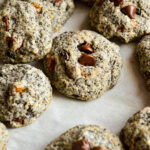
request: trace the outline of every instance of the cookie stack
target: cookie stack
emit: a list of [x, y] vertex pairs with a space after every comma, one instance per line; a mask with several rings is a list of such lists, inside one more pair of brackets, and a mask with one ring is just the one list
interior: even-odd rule
[[[30, 124], [36, 120], [48, 107], [52, 98], [52, 86], [62, 94], [70, 98], [78, 100], [87, 101], [96, 99], [100, 97], [108, 90], [114, 87], [118, 82], [123, 64], [119, 46], [108, 39], [116, 38], [125, 43], [140, 39], [145, 36], [138, 45], [136, 50], [138, 59], [140, 64], [140, 69], [144, 76], [148, 88], [150, 91], [150, 34], [150, 3], [146, 0], [82, 0], [92, 6], [89, 15], [89, 22], [91, 26], [95, 31], [86, 30], [65, 32], [52, 39], [53, 33], [58, 31], [63, 27], [65, 23], [71, 16], [74, 10], [74, 4], [73, 0], [5, 0], [0, 7], [0, 57], [4, 64], [0, 68], [0, 121], [4, 123], [7, 127], [14, 128], [22, 127]], [[131, 150], [150, 150], [150, 108], [147, 107], [142, 110], [131, 117], [128, 121], [124, 129], [121, 131], [120, 138], [108, 130], [101, 126], [93, 125], [79, 125], [69, 130], [53, 141], [44, 150], [124, 150], [126, 147]], [[0, 150], [5, 150], [8, 139], [8, 133], [4, 125], [0, 122]], [[40, 70], [26, 63], [30, 62], [43, 60], [45, 74]]]

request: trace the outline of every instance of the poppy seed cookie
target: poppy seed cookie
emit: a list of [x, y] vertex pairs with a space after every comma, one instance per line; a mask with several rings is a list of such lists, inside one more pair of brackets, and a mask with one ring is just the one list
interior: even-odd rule
[[12, 127], [21, 127], [30, 124], [38, 118], [46, 109], [49, 105], [50, 102], [52, 98], [52, 89], [50, 83], [48, 79], [43, 73], [42, 71], [31, 66], [26, 64], [22, 64], [14, 65], [7, 64], [5, 65], [0, 67], [0, 86], [1, 84], [0, 93], [0, 121], [1, 121], [7, 125], [5, 126]]
[[0, 57], [4, 62], [19, 63], [25, 63], [35, 61], [43, 58], [50, 50], [52, 44], [51, 33], [51, 28], [50, 15], [45, 6], [41, 9], [40, 9], [36, 7], [32, 4], [24, 1], [14, 0], [6, 0], [3, 4], [2, 8], [0, 11]]
[[137, 46], [136, 51], [137, 56], [140, 67], [140, 71], [142, 74], [146, 82], [147, 89], [150, 91], [150, 65], [149, 67], [150, 61], [150, 35], [146, 35], [139, 43]]
[[145, 108], [135, 114], [129, 119], [127, 123], [123, 129], [121, 133], [121, 137], [122, 141], [129, 150], [150, 150], [150, 107], [145, 107]]
[[61, 93], [69, 97], [82, 100], [90, 100], [95, 99], [99, 97], [106, 91], [111, 88], [117, 83], [120, 73], [122, 66], [122, 59], [120, 53], [120, 48], [116, 44], [112, 43], [106, 39], [102, 36], [93, 31], [83, 30], [84, 31], [70, 32], [66, 32], [55, 38], [53, 42], [52, 48], [50, 54], [46, 58], [44, 62], [47, 73], [49, 75], [52, 85]]
[[146, 34], [150, 32], [150, 4], [149, 0], [97, 0], [94, 5], [92, 9], [90, 11], [90, 16], [89, 14], [90, 22], [91, 26], [97, 31], [101, 33], [107, 38], [109, 39], [115, 37], [119, 38], [121, 40], [126, 43], [141, 37]]
[[60, 30], [64, 25], [69, 18], [70, 18], [74, 11], [75, 5], [74, 6], [74, 1], [72, 0], [43, 0], [45, 1], [41, 0], [24, 0], [30, 2], [36, 6], [38, 6], [42, 8], [44, 5], [47, 8], [50, 15], [50, 19], [52, 27], [52, 32], [56, 32]]
[[7, 149], [6, 146], [8, 141], [9, 135], [8, 137], [8, 132], [5, 126], [1, 123], [0, 124], [0, 150], [6, 150]]
[[64, 149], [73, 150], [112, 150], [123, 150], [122, 144], [121, 143], [118, 137], [108, 130], [101, 126], [91, 125], [79, 125], [81, 126], [77, 126], [67, 131], [59, 137], [57, 138], [48, 145], [45, 150], [66, 150]]

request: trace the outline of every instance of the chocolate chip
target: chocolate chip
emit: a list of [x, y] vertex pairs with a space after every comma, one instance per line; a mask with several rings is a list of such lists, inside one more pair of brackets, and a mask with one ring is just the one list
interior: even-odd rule
[[139, 15], [141, 15], [141, 9], [137, 8], [136, 10], [136, 14]]
[[15, 55], [10, 51], [8, 50], [6, 53], [7, 56], [13, 59], [15, 59]]
[[91, 149], [93, 150], [102, 150], [101, 147], [95, 147], [93, 148]]
[[1, 78], [3, 76], [1, 72], [0, 75]]
[[13, 39], [11, 37], [7, 37], [7, 44], [10, 49], [13, 45]]
[[121, 9], [122, 13], [124, 13], [124, 14], [129, 16], [127, 17], [131, 17], [129, 18], [134, 19], [136, 12], [136, 7], [133, 5], [129, 5]]
[[65, 50], [62, 50], [60, 54], [64, 59], [68, 61], [70, 57], [69, 53]]
[[13, 43], [16, 42], [17, 38], [13, 37], [7, 37], [7, 43], [9, 48], [12, 48], [13, 47]]
[[78, 46], [78, 48], [79, 50], [84, 52], [87, 53], [93, 53], [94, 51], [90, 44], [88, 43], [84, 43]]
[[99, 147], [95, 147], [91, 149], [93, 150], [110, 150], [105, 148], [104, 148], [97, 146]]
[[13, 121], [17, 122], [21, 124], [24, 124], [24, 120], [18, 119], [20, 118], [15, 118]]
[[125, 30], [124, 25], [120, 25], [122, 26], [118, 27], [118, 31], [123, 32], [124, 32], [124, 28]]
[[53, 75], [55, 70], [55, 66], [56, 64], [55, 57], [54, 59], [51, 55], [47, 60], [47, 63], [50, 74]]
[[91, 146], [91, 145], [85, 137], [83, 137], [83, 139], [76, 142], [72, 144], [72, 150], [90, 150]]
[[96, 61], [94, 57], [91, 55], [87, 54], [83, 54], [79, 59], [79, 63], [85, 66], [94, 66]]
[[6, 31], [9, 31], [10, 29], [9, 18], [6, 16], [5, 15], [2, 19], [2, 20], [5, 24], [6, 28]]
[[123, 0], [110, 0], [112, 3], [113, 1], [115, 6], [119, 6], [123, 4]]

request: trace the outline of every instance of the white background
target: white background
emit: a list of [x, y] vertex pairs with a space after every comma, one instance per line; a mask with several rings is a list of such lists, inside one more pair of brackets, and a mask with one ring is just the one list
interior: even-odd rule
[[[139, 72], [134, 53], [136, 44], [132, 44], [125, 45], [121, 43], [121, 52], [124, 62], [124, 64], [118, 84], [111, 90], [107, 92], [100, 98], [96, 100], [88, 102], [76, 101], [68, 98], [60, 94], [55, 91], [53, 93], [53, 99], [51, 104], [47, 110], [34, 123], [26, 127], [21, 128], [17, 129], [9, 129], [10, 136], [8, 146], [8, 150], [43, 150], [50, 141], [58, 136], [64, 132], [68, 129], [79, 124], [94, 124], [101, 125], [107, 128], [113, 132], [118, 134], [125, 124], [128, 118], [134, 113], [146, 106], [150, 105], [150, 93], [145, 89], [145, 85]], [[89, 29], [88, 20], [88, 13], [90, 8], [87, 7], [83, 4], [76, 4], [76, 9], [73, 15], [70, 20], [69, 19], [64, 28], [59, 32], [59, 34], [65, 31], [76, 30]]]

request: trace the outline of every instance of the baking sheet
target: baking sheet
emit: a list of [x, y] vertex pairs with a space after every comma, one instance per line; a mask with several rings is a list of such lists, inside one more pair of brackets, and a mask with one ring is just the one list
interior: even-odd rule
[[[121, 52], [124, 62], [124, 64], [118, 84], [111, 90], [107, 92], [100, 98], [96, 100], [88, 102], [76, 101], [68, 98], [60, 94], [55, 91], [53, 93], [53, 99], [51, 104], [47, 110], [43, 113], [39, 119], [29, 126], [17, 129], [9, 129], [10, 136], [8, 146], [8, 150], [43, 150], [50, 141], [58, 136], [64, 132], [68, 129], [80, 124], [94, 124], [101, 125], [107, 128], [113, 132], [118, 134], [125, 123], [130, 116], [134, 113], [146, 106], [150, 105], [150, 93], [147, 92], [145, 88], [144, 83], [138, 70], [138, 67], [135, 58], [134, 53], [136, 44], [131, 44], [126, 45], [121, 43]], [[76, 4], [76, 9], [73, 15], [62, 30], [57, 34], [59, 34], [65, 31], [76, 30], [89, 29], [87, 19], [88, 21], [88, 12], [90, 8], [87, 7], [82, 4]], [[35, 66], [39, 67], [40, 62]]]

